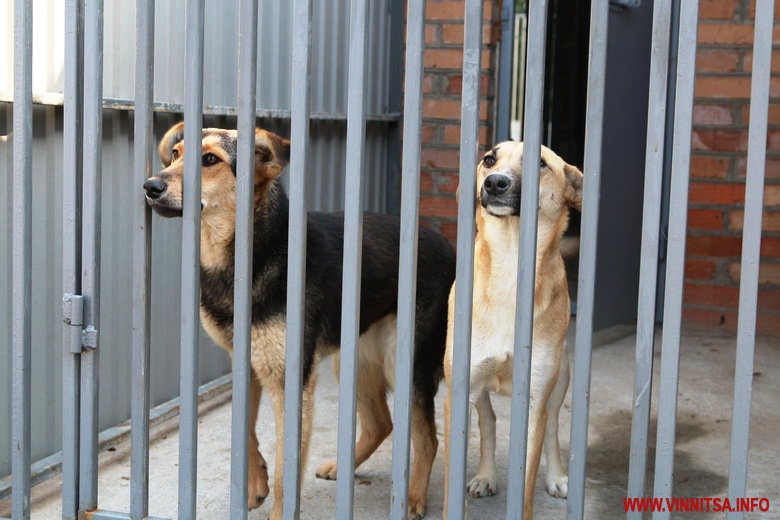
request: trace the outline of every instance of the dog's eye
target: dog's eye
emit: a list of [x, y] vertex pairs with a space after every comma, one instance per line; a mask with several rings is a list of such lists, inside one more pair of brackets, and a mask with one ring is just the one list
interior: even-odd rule
[[179, 152], [177, 149], [173, 149], [172, 152], [172, 156], [173, 160], [177, 160], [179, 156]]
[[540, 169], [544, 169], [548, 167], [548, 166], [544, 160], [542, 159], [540, 162]]
[[208, 153], [202, 156], [202, 165], [205, 166], [211, 166], [221, 161], [220, 160], [220, 159], [215, 155], [211, 153]]
[[486, 167], [490, 168], [493, 167], [496, 162], [496, 158], [492, 155], [486, 155], [483, 159], [483, 163]]

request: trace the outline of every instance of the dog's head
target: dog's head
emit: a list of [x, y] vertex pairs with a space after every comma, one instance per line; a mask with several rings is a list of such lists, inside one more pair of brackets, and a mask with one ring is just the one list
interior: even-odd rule
[[[495, 217], [519, 216], [520, 211], [522, 175], [524, 154], [522, 142], [508, 141], [499, 144], [485, 154], [478, 166], [477, 179], [477, 198], [483, 212]], [[547, 147], [542, 146], [541, 153], [539, 187], [539, 216], [556, 219], [570, 207], [581, 209], [582, 200], [583, 174], [575, 167], [568, 164], [560, 157]]]
[[[235, 208], [236, 184], [237, 137], [236, 130], [203, 129], [200, 150], [202, 173], [201, 205], [203, 214]], [[143, 186], [148, 204], [159, 214], [166, 217], [182, 216], [182, 208], [185, 142], [184, 144], [184, 123], [178, 123], [168, 130], [159, 144], [159, 154], [164, 167], [157, 175], [147, 179]], [[255, 132], [255, 202], [260, 201], [267, 190], [269, 183], [277, 178], [289, 161], [290, 147], [289, 141], [273, 133], [257, 128]]]

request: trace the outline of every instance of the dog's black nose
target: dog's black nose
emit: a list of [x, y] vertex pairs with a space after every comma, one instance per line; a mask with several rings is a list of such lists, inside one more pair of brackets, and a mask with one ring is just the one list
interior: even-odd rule
[[484, 181], [483, 185], [487, 193], [495, 196], [500, 195], [507, 191], [511, 183], [510, 177], [502, 174], [491, 174]]
[[147, 197], [151, 199], [156, 199], [160, 197], [167, 189], [167, 183], [158, 177], [154, 177], [147, 180], [143, 185]]

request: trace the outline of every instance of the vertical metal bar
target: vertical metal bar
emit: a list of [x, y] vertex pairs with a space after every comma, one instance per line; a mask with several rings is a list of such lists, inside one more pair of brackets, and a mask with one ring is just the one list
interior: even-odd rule
[[187, 0], [185, 10], [185, 69], [184, 142], [185, 146], [183, 200], [181, 316], [180, 421], [178, 518], [192, 519], [196, 517], [197, 440], [198, 419], [197, 415], [198, 363], [200, 272], [201, 151], [203, 96], [203, 48], [204, 0]]
[[14, 10], [14, 93], [13, 116], [13, 203], [12, 223], [14, 248], [12, 254], [12, 407], [12, 515], [14, 519], [30, 519], [30, 471], [31, 453], [30, 446], [31, 418], [31, 262], [32, 226], [32, 12], [31, 3], [24, 0], [16, 0]]
[[524, 121], [523, 173], [520, 217], [521, 227], [518, 260], [518, 271], [515, 324], [515, 351], [513, 373], [512, 404], [510, 426], [509, 471], [507, 489], [514, 490], [507, 494], [507, 519], [522, 519], [524, 508], [524, 496], [529, 415], [534, 301], [539, 185], [542, 132], [542, 114], [544, 94], [544, 82], [547, 0], [540, 0], [529, 4], [529, 23]]
[[454, 335], [451, 390], [450, 456], [449, 464], [447, 510], [449, 519], [462, 519], [465, 515], [465, 499], [466, 465], [469, 425], [469, 396], [472, 319], [473, 278], [476, 176], [480, 96], [482, 16], [483, 10], [483, 0], [467, 0], [465, 4], [464, 27], [464, 57], [462, 86], [461, 129], [457, 234], [457, 250]]
[[421, 151], [423, 58], [425, 14], [425, 0], [409, 0], [407, 10], [407, 25], [404, 100], [401, 209], [396, 361], [394, 408], [394, 426], [392, 464], [392, 496], [390, 516], [392, 520], [405, 520], [407, 516], [410, 440], [410, 413], [412, 402], [412, 380], [415, 343], [415, 327], [419, 210], [419, 187]]
[[130, 514], [132, 518], [140, 520], [148, 516], [149, 458], [150, 351], [150, 314], [151, 214], [141, 187], [145, 179], [152, 175], [152, 155], [154, 52], [154, 4], [145, 0], [136, 0], [136, 51], [134, 141], [133, 230], [133, 286], [131, 347], [132, 351], [131, 434], [131, 491]]
[[366, 120], [367, 44], [368, 5], [366, 0], [351, 0], [350, 16], [347, 115], [347, 133], [346, 156], [351, 158], [346, 173], [345, 187], [344, 239], [339, 392], [339, 419], [337, 457], [338, 465], [342, 470], [338, 472], [337, 485], [336, 519], [351, 519], [353, 515], [356, 411], [357, 368], [360, 318], [360, 300], [362, 265], [362, 181], [365, 164], [365, 124]]
[[297, 520], [299, 516], [300, 486], [300, 468], [303, 349], [306, 260], [307, 218], [305, 196], [307, 159], [309, 139], [310, 105], [310, 65], [312, 0], [293, 0], [292, 67], [290, 192], [288, 247], [287, 315], [285, 374], [284, 455], [284, 484], [283, 514], [286, 519]]
[[567, 515], [570, 520], [582, 519], [584, 514], [585, 479], [593, 333], [593, 311], [598, 230], [601, 162], [609, 7], [609, 0], [593, 0], [591, 5], [589, 54], [584, 165], [584, 189], [582, 211], [581, 243], [579, 265], [575, 352], [572, 391], [572, 408]]
[[[698, 2], [682, 2], [680, 19], [673, 155], [673, 169], [670, 197], [670, 224], [662, 341], [662, 350], [654, 490], [654, 498], [671, 498], [674, 456], [677, 397], [679, 374], [679, 359], [687, 213], [688, 188], [695, 68]], [[669, 518], [669, 511], [654, 513], [653, 519]]]
[[100, 250], [102, 159], [103, 6], [103, 0], [90, 0], [85, 3], [84, 85], [83, 172], [83, 197], [82, 272], [81, 277], [84, 300], [84, 323], [86, 331], [91, 331], [96, 335], [94, 345], [81, 354], [81, 398], [79, 511], [92, 510], [97, 507], [97, 477], [98, 463], [97, 456], [99, 417], [98, 397], [99, 385], [99, 342]]
[[257, 27], [258, 9], [256, 0], [241, 0], [239, 8], [238, 92], [238, 143], [236, 172], [237, 182], [234, 289], [233, 367], [231, 449], [231, 473], [230, 518], [239, 520], [247, 517], [248, 450], [247, 437], [250, 428], [254, 428], [255, 424], [249, 424], [249, 398], [252, 373], [250, 362], [251, 342], [252, 281], [255, 163], [256, 71], [257, 67]]
[[513, 71], [515, 19], [515, 2], [507, 1], [502, 3], [501, 24], [501, 36], [497, 85], [498, 84], [496, 119], [496, 142], [502, 142], [510, 139], [510, 123], [512, 112], [512, 86], [514, 81], [520, 79], [514, 77]]
[[[81, 0], [67, 0], [65, 7], [64, 77], [63, 174], [63, 293], [77, 294], [81, 291], [80, 276], [80, 200], [78, 187], [81, 181], [82, 103], [83, 86], [82, 69], [82, 17]], [[80, 354], [81, 346], [81, 326], [75, 327], [65, 324], [63, 331], [63, 385], [62, 475], [62, 517], [67, 520], [75, 520], [78, 514], [79, 451]]]
[[[745, 496], [747, 475], [754, 357], [758, 282], [761, 238], [767, 128], [774, 13], [774, 2], [770, 0], [757, 0], [756, 7], [751, 88], [750, 121], [747, 163], [746, 190], [740, 275], [740, 288], [734, 392], [728, 496], [733, 500]], [[741, 512], [731, 512], [728, 517], [732, 520], [741, 520], [745, 514]]]
[[[389, 28], [390, 34], [386, 41], [389, 41], [388, 77], [390, 81], [386, 112], [400, 112], [402, 108], [403, 86], [401, 79], [404, 67], [404, 46], [405, 42], [402, 37], [406, 20], [404, 14], [404, 7], [406, 3], [404, 0], [389, 0], [388, 10], [390, 18]], [[401, 203], [401, 156], [402, 144], [401, 140], [402, 128], [399, 122], [395, 121], [387, 125], [387, 141], [385, 211], [389, 214], [399, 215]]]
[[[653, 356], [655, 333], [656, 290], [660, 228], [660, 219], [664, 158], [665, 124], [670, 35], [670, 20], [671, 0], [656, 0], [654, 4], [651, 51], [646, 152], [641, 255], [638, 296], [638, 307], [632, 425], [627, 497], [640, 497], [644, 495], [653, 369]], [[642, 512], [628, 512], [627, 517], [632, 520], [641, 520]]]

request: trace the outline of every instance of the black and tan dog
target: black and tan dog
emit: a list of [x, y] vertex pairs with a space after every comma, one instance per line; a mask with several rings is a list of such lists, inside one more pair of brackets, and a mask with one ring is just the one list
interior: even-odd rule
[[[271, 392], [277, 433], [272, 519], [281, 519], [283, 449], [288, 213], [288, 198], [278, 178], [289, 160], [290, 142], [270, 132], [256, 129], [251, 362], [254, 373], [250, 407], [250, 425], [255, 425], [263, 386]], [[399, 237], [399, 219], [385, 215], [364, 213], [357, 409], [362, 431], [356, 446], [355, 465], [365, 461], [391, 432], [392, 424], [385, 393], [394, 386]], [[454, 278], [455, 256], [447, 240], [433, 231], [420, 228], [419, 245], [412, 434], [415, 455], [410, 483], [409, 518], [420, 518], [424, 515], [430, 474], [437, 448], [433, 401], [442, 373], [442, 362], [445, 346], [448, 292]], [[201, 276], [200, 311], [203, 327], [216, 343], [230, 352], [232, 347], [236, 177], [236, 130], [204, 129], [200, 146], [202, 162]], [[306, 460], [311, 431], [316, 361], [337, 352], [340, 341], [343, 232], [343, 214], [310, 213], [308, 218], [303, 359], [302, 462]], [[165, 168], [143, 184], [148, 202], [161, 216], [181, 216], [184, 161], [183, 123], [170, 128], [159, 144], [159, 153]], [[259, 507], [269, 492], [267, 471], [253, 426], [249, 436], [249, 508]], [[318, 469], [317, 477], [336, 479], [336, 462], [327, 462]]]
[[[511, 395], [512, 387], [518, 258], [520, 229], [520, 193], [524, 155], [522, 142], [503, 142], [488, 152], [478, 166], [476, 196], [479, 203], [476, 212], [477, 232], [474, 253], [473, 309], [470, 369], [470, 399], [478, 413], [480, 436], [480, 461], [478, 473], [467, 485], [469, 495], [475, 498], [492, 495], [498, 490], [495, 460], [496, 437], [495, 418], [489, 392]], [[568, 479], [560, 458], [558, 434], [558, 415], [568, 387], [569, 371], [565, 340], [570, 318], [570, 305], [566, 275], [560, 247], [561, 238], [568, 225], [569, 208], [581, 208], [583, 175], [577, 168], [568, 164], [550, 149], [543, 146], [541, 152], [532, 353], [525, 492], [526, 519], [532, 519], [535, 484], [543, 443], [547, 464], [547, 490], [552, 496], [566, 497]], [[451, 391], [453, 349], [455, 285], [453, 285], [449, 305], [449, 323], [444, 368], [448, 387]], [[450, 394], [445, 401], [445, 453], [449, 449]], [[523, 490], [508, 490], [515, 494]]]

